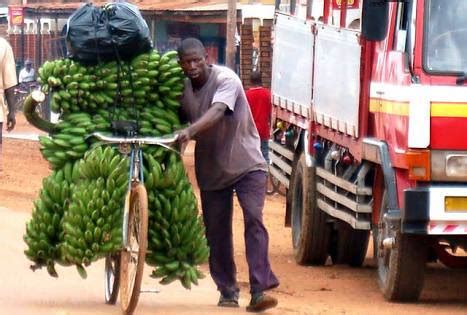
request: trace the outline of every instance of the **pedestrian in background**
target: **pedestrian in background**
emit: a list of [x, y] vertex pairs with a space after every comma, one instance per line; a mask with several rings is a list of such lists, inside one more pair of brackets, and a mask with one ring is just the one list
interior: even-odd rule
[[6, 129], [10, 131], [14, 129], [16, 123], [14, 107], [14, 88], [17, 84], [15, 63], [12, 49], [9, 43], [5, 39], [0, 37], [0, 171], [2, 171], [2, 136], [5, 106], [4, 102], [5, 96], [8, 108]]
[[269, 165], [269, 143], [271, 123], [271, 114], [272, 110], [271, 95], [270, 90], [262, 86], [262, 76], [260, 71], [253, 71], [250, 76], [250, 80], [252, 87], [246, 91], [246, 96], [251, 109], [252, 115], [261, 140], [261, 153]]
[[20, 71], [18, 80], [20, 84], [25, 84], [33, 82], [35, 82], [35, 71], [33, 67], [32, 66], [32, 61], [28, 59], [28, 60], [25, 61], [25, 67], [22, 69]]
[[196, 140], [195, 153], [195, 168], [197, 180], [201, 191], [201, 200], [204, 223], [206, 227], [206, 235], [210, 249], [209, 267], [211, 275], [220, 293], [218, 305], [225, 307], [238, 307], [239, 289], [236, 277], [232, 231], [233, 201], [234, 189], [243, 212], [246, 255], [248, 264], [251, 299], [246, 311], [258, 312], [277, 306], [277, 299], [263, 292], [276, 287], [280, 284], [271, 269], [268, 256], [269, 235], [263, 223], [263, 210], [265, 198], [265, 187], [268, 168], [260, 150], [260, 140], [252, 118], [240, 79], [233, 71], [225, 67], [207, 64], [206, 60], [207, 56], [205, 48], [199, 40], [190, 37], [182, 41], [178, 51], [182, 69], [188, 78], [185, 82], [184, 94], [182, 98], [182, 113], [191, 124], [179, 132], [179, 140], [183, 145], [191, 139]]

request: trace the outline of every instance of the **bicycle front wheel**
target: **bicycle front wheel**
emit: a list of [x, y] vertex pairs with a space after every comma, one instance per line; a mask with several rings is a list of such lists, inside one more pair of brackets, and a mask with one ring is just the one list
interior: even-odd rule
[[120, 292], [121, 307], [124, 314], [128, 315], [132, 314], [135, 309], [138, 302], [140, 292], [147, 247], [148, 219], [148, 209], [147, 192], [143, 184], [137, 184], [130, 190], [129, 216], [127, 229], [128, 235], [128, 240], [125, 248], [121, 251]]

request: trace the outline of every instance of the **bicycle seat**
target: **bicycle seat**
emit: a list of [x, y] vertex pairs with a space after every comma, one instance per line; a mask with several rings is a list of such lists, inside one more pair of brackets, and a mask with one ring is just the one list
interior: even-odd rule
[[114, 136], [133, 137], [137, 135], [138, 131], [138, 125], [136, 121], [120, 120], [116, 120], [111, 122], [111, 124], [112, 132]]

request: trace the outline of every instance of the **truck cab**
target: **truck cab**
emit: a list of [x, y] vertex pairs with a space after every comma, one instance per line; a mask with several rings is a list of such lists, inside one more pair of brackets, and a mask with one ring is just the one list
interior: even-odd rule
[[333, 263], [360, 266], [364, 260], [371, 234], [381, 291], [388, 300], [417, 300], [422, 289], [426, 262], [439, 260], [448, 267], [467, 267], [467, 258], [454, 254], [467, 248], [467, 137], [462, 136], [467, 133], [467, 42], [466, 1], [424, 0], [403, 1], [365, 0], [276, 1], [272, 77], [273, 123], [275, 127], [271, 141], [271, 173], [287, 187], [286, 224], [292, 226], [292, 242], [297, 263], [323, 265], [330, 256]]

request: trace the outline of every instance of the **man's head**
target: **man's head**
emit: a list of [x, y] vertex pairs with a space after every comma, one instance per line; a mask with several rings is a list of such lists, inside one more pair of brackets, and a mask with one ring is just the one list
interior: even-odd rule
[[252, 85], [257, 86], [261, 86], [262, 84], [262, 77], [261, 72], [257, 71], [252, 71], [250, 75], [250, 81]]
[[25, 65], [26, 69], [30, 70], [32, 67], [32, 61], [28, 59], [25, 61]]
[[206, 62], [207, 56], [205, 49], [202, 43], [198, 39], [192, 38], [185, 38], [181, 43], [178, 49], [178, 52], [180, 60], [180, 64], [186, 76], [192, 80], [193, 82], [204, 83], [209, 73], [208, 70], [208, 66]]

